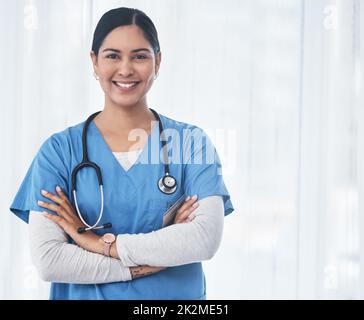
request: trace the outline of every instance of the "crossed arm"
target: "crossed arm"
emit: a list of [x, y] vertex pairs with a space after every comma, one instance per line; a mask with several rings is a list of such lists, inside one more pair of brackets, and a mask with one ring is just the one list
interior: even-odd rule
[[145, 234], [128, 234], [118, 235], [114, 250], [113, 257], [106, 257], [100, 254], [100, 246], [90, 247], [90, 241], [82, 247], [68, 243], [67, 234], [58, 224], [37, 212], [31, 212], [29, 221], [31, 252], [33, 261], [39, 271], [42, 279], [46, 281], [70, 283], [102, 283], [126, 281], [161, 271], [166, 267], [186, 264], [210, 259], [216, 252], [221, 240], [224, 214], [223, 203], [221, 196], [212, 196], [199, 201], [200, 206], [194, 210], [195, 217], [191, 222], [175, 224], [157, 231]]

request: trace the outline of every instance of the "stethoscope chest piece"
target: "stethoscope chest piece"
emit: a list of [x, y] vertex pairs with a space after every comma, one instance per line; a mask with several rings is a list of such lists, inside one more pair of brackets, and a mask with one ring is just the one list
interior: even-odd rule
[[160, 191], [166, 194], [171, 194], [175, 192], [177, 188], [177, 184], [176, 179], [172, 176], [168, 174], [165, 175], [165, 176], [158, 180], [158, 187]]

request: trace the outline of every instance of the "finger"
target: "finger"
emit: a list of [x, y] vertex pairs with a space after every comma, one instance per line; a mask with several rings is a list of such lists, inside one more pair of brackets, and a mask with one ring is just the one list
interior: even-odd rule
[[59, 197], [56, 195], [52, 194], [52, 193], [42, 189], [41, 192], [42, 195], [47, 198], [58, 204], [62, 207], [67, 211], [70, 211], [70, 207], [68, 203], [68, 199], [64, 199], [63, 197]]
[[68, 215], [66, 211], [61, 207], [57, 205], [50, 203], [45, 202], [38, 200], [38, 202], [37, 202], [40, 207], [47, 208], [47, 209], [56, 213], [60, 216], [61, 216], [66, 219], [68, 219]]
[[78, 218], [77, 214], [73, 205], [68, 198], [67, 194], [63, 192], [63, 190], [57, 184], [56, 189], [57, 193], [59, 194], [62, 199], [66, 202], [67, 206], [67, 211], [71, 213], [71, 217], [74, 218]]
[[191, 213], [187, 218], [187, 220], [191, 222], [192, 221], [193, 221], [196, 216], [195, 213]]
[[193, 197], [188, 196], [185, 200], [185, 201], [182, 206], [177, 210], [181, 212], [183, 211], [196, 201], [197, 197], [195, 194]]
[[192, 206], [176, 216], [176, 221], [181, 222], [188, 218], [192, 213], [199, 205], [199, 203], [197, 202], [192, 205]]
[[182, 223], [188, 223], [193, 221], [196, 216], [194, 213], [191, 213], [188, 217], [181, 222]]
[[65, 220], [61, 217], [56, 215], [50, 214], [49, 213], [44, 211], [43, 213], [43, 217], [44, 216], [50, 220], [54, 221], [56, 223], [62, 227], [63, 224], [62, 219], [63, 221]]
[[194, 203], [194, 204], [178, 214], [181, 220], [182, 218], [182, 220], [188, 217], [199, 205], [199, 203], [198, 202]]
[[64, 201], [71, 206], [71, 204], [68, 198], [67, 194], [65, 194], [61, 188], [60, 186], [59, 188], [58, 184], [56, 187], [56, 191]]
[[61, 227], [67, 234], [71, 236], [71, 234], [70, 223], [65, 220], [65, 219], [61, 217], [56, 215], [50, 214], [47, 212], [43, 212], [43, 215], [48, 219], [52, 221]]
[[197, 195], [195, 195], [188, 200], [178, 209], [177, 213], [180, 213], [184, 211], [188, 208], [194, 204], [197, 199]]

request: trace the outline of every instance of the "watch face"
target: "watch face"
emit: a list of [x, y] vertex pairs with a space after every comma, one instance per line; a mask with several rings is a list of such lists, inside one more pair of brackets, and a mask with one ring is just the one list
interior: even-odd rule
[[102, 237], [105, 242], [109, 243], [113, 243], [115, 240], [115, 235], [110, 233], [107, 233], [102, 236], [104, 237]]

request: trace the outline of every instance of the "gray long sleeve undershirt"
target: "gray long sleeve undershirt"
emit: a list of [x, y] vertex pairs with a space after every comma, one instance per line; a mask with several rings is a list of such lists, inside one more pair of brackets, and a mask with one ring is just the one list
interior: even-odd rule
[[140, 265], [148, 265], [162, 267], [168, 267], [203, 261], [211, 259], [219, 247], [222, 236], [224, 217], [224, 208], [223, 201], [221, 196], [210, 196], [199, 201], [199, 207], [193, 212], [197, 215], [192, 222], [180, 224], [175, 224], [165, 228], [145, 234], [122, 234], [117, 236], [116, 244], [118, 253], [123, 265], [130, 267]]
[[90, 284], [116, 282], [132, 280], [129, 267], [139, 265], [162, 266], [166, 267], [186, 264], [211, 259], [216, 252], [221, 242], [224, 218], [224, 209], [222, 196], [211, 196], [198, 201], [200, 205], [195, 210], [196, 218], [191, 222], [172, 225], [157, 231], [145, 234], [123, 234], [117, 236], [117, 249], [120, 260], [89, 252], [73, 244], [69, 244], [66, 233], [55, 223], [45, 217], [40, 213], [31, 211], [29, 220], [31, 253], [32, 259], [42, 279], [46, 281], [68, 283]]
[[52, 221], [43, 216], [41, 212], [37, 212], [31, 211], [29, 217], [29, 230], [31, 257], [33, 262], [37, 269], [41, 279], [45, 281], [63, 283], [88, 284], [106, 283], [131, 280], [131, 276], [129, 268], [123, 266], [121, 261], [98, 254], [87, 251], [73, 244], [68, 243], [68, 239], [67, 235], [62, 228]]

